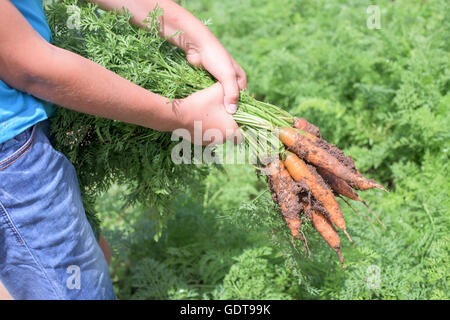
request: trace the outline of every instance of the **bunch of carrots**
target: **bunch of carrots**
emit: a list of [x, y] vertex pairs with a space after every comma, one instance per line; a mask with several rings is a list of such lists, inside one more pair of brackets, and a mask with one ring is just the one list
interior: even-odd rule
[[343, 214], [335, 197], [340, 197], [351, 207], [343, 197], [362, 202], [372, 213], [383, 226], [381, 222], [355, 190], [365, 190], [377, 188], [387, 191], [384, 187], [373, 180], [367, 179], [355, 168], [353, 159], [335, 146], [322, 139], [319, 129], [304, 119], [291, 117], [284, 113], [284, 115], [278, 115], [278, 119], [287, 119], [292, 125], [273, 128], [272, 132], [277, 136], [284, 146], [278, 155], [264, 159], [268, 185], [273, 199], [279, 206], [283, 217], [290, 230], [293, 239], [300, 239], [305, 244], [305, 254], [308, 250], [306, 241], [301, 231], [302, 219], [307, 218], [327, 243], [337, 254], [343, 268], [345, 268], [344, 259], [341, 253], [341, 244], [337, 229], [342, 230], [352, 243], [352, 239], [346, 230], [346, 224]]

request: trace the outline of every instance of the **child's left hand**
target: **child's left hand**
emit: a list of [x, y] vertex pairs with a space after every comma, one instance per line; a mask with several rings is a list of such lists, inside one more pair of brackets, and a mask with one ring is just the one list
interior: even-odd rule
[[233, 114], [236, 110], [239, 97], [239, 90], [247, 89], [246, 75], [244, 71], [237, 63], [217, 39], [214, 38], [209, 40], [200, 47], [196, 47], [192, 44], [185, 50], [186, 56], [189, 62], [194, 65], [203, 67], [209, 72], [222, 84], [224, 93], [224, 103], [228, 113]]

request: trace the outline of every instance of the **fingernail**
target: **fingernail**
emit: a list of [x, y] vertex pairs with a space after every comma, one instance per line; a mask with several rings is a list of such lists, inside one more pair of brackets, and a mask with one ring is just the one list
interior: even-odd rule
[[237, 105], [235, 104], [229, 104], [226, 109], [227, 109], [227, 112], [231, 114], [234, 114], [237, 110]]

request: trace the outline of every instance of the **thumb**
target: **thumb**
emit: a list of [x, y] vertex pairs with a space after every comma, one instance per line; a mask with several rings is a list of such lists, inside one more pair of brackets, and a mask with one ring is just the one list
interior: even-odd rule
[[224, 78], [221, 82], [222, 86], [223, 86], [224, 96], [224, 103], [226, 111], [231, 114], [235, 113], [237, 109], [237, 106], [239, 98], [239, 87], [237, 81], [236, 75], [232, 74]]

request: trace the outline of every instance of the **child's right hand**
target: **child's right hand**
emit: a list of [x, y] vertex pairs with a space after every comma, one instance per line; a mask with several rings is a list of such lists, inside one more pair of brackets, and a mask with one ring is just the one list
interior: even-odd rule
[[[184, 134], [178, 134], [196, 144], [208, 144], [212, 142], [219, 145], [227, 140], [233, 140], [238, 143], [242, 142], [242, 137], [239, 131], [238, 125], [230, 114], [226, 112], [224, 104], [224, 98], [223, 87], [219, 82], [210, 87], [194, 93], [183, 99], [175, 100], [172, 105], [173, 110], [180, 122], [180, 129], [186, 129], [189, 133], [189, 137]], [[182, 133], [176, 131], [174, 133]]]

